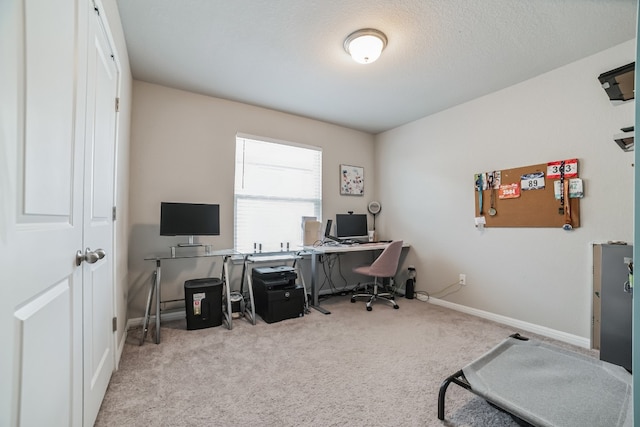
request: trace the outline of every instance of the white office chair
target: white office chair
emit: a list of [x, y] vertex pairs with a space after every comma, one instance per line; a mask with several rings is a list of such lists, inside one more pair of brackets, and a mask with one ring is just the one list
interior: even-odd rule
[[378, 293], [378, 279], [390, 278], [394, 276], [397, 270], [402, 248], [403, 242], [402, 240], [391, 242], [371, 265], [358, 267], [352, 270], [357, 273], [372, 277], [374, 278], [372, 293], [356, 294], [351, 297], [351, 302], [355, 303], [357, 298], [364, 298], [368, 299], [366, 306], [367, 312], [372, 310], [372, 303], [378, 299], [382, 299], [392, 304], [395, 310], [399, 308], [391, 293]]

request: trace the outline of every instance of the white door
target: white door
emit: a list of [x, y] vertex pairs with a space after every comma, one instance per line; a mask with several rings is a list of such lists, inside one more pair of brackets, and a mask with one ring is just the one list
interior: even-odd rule
[[84, 247], [104, 257], [93, 263], [85, 262], [83, 267], [84, 355], [84, 426], [90, 426], [94, 423], [114, 367], [114, 333], [112, 328], [113, 308], [113, 229], [112, 211], [114, 195], [114, 169], [116, 114], [115, 105], [117, 90], [117, 70], [107, 38], [98, 13], [93, 12], [89, 20], [89, 36], [87, 76], [87, 105], [85, 151], [84, 232]]
[[[0, 425], [80, 426], [93, 424], [113, 368], [114, 341], [111, 323], [113, 308], [113, 264], [111, 207], [113, 203], [115, 124], [116, 69], [93, 7], [88, 0], [7, 0], [0, 2], [0, 171], [0, 343]], [[91, 256], [103, 249], [106, 256], [92, 263], [86, 262], [85, 251], [88, 247]]]
[[84, 129], [83, 120], [78, 120], [76, 114], [84, 103], [84, 89], [76, 83], [86, 64], [86, 49], [80, 22], [88, 14], [88, 2], [81, 0], [4, 0], [0, 4], [0, 343], [0, 426], [62, 426], [81, 425], [82, 418], [82, 271], [75, 263], [75, 251], [82, 248], [83, 152]]

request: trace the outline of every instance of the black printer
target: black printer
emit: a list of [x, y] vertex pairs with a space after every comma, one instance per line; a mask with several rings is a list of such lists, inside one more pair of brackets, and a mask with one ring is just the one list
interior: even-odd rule
[[255, 308], [256, 313], [267, 323], [272, 323], [291, 318], [302, 317], [304, 314], [304, 288], [300, 285], [296, 284], [297, 274], [293, 267], [283, 266], [277, 266], [273, 267], [261, 267], [252, 269], [252, 287], [254, 296]]

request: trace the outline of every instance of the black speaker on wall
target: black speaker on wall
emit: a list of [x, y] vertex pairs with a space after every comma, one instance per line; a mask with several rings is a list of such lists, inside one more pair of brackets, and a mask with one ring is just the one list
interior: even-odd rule
[[603, 88], [611, 101], [626, 101], [634, 98], [635, 62], [623, 66], [601, 74], [598, 78]]

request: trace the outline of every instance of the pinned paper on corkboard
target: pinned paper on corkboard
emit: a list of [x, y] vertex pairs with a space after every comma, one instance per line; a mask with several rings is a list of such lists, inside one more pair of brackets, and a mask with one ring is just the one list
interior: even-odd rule
[[[474, 173], [475, 218], [484, 217], [484, 227], [542, 227], [570, 229], [580, 227], [580, 197], [584, 196], [583, 182], [578, 176], [578, 159], [568, 159], [522, 167], [489, 172]], [[500, 184], [496, 187], [488, 184], [485, 177], [500, 171]], [[566, 179], [568, 197], [564, 198], [562, 183]], [[482, 182], [482, 190], [479, 190], [479, 177], [483, 177]]]

